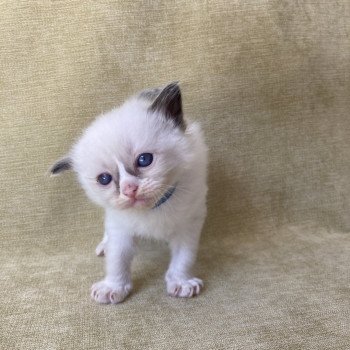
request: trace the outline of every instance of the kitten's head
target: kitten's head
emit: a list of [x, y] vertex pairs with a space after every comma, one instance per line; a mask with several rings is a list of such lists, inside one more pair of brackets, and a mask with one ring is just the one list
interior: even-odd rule
[[74, 146], [67, 157], [55, 163], [51, 169], [51, 173], [55, 175], [72, 168], [78, 175], [79, 180], [90, 199], [102, 206], [118, 209], [136, 208], [141, 209], [153, 208], [166, 192], [176, 184], [183, 171], [191, 161], [191, 144], [190, 139], [186, 133], [186, 125], [183, 117], [180, 87], [175, 83], [171, 83], [163, 89], [158, 89], [145, 91], [127, 101], [120, 107], [98, 118], [87, 128], [82, 136]]

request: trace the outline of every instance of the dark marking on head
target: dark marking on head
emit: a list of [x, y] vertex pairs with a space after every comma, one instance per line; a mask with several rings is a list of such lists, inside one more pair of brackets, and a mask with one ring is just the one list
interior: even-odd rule
[[120, 174], [118, 170], [117, 170], [114, 177], [113, 177], [117, 192], [120, 193]]
[[130, 175], [135, 176], [133, 177], [138, 177], [139, 175], [139, 171], [137, 167], [136, 168], [136, 164], [133, 168], [127, 167], [125, 167], [125, 171]]
[[72, 168], [72, 163], [70, 158], [66, 157], [58, 161], [51, 167], [50, 171], [51, 175], [58, 175], [62, 172], [63, 172]]
[[155, 100], [162, 90], [162, 88], [156, 87], [158, 88], [149, 89], [145, 90], [141, 92], [140, 91], [139, 97], [147, 100], [151, 102], [152, 102]]
[[167, 85], [159, 94], [153, 102], [149, 108], [150, 111], [155, 112], [161, 112], [168, 119], [172, 120], [175, 124], [177, 126], [184, 130], [186, 129], [186, 125], [183, 118], [182, 103], [181, 93], [180, 88], [177, 82], [174, 82]]

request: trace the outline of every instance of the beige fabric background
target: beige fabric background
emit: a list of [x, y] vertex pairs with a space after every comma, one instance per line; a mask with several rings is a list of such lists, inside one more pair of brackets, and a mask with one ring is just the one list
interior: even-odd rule
[[[330, 1], [255, 0], [181, 1], [50, 1], [0, 0], [0, 122], [1, 252], [0, 349], [349, 349], [350, 178], [350, 4], [348, 0]], [[103, 260], [94, 256], [94, 249], [102, 235], [102, 212], [89, 203], [79, 188], [73, 175], [52, 179], [45, 175], [49, 166], [66, 151], [83, 128], [98, 114], [120, 103], [129, 95], [143, 88], [160, 85], [173, 80], [181, 81], [186, 114], [202, 122], [210, 148], [209, 211], [198, 259], [197, 272], [207, 283], [203, 295], [191, 300], [177, 300], [166, 296], [162, 279], [169, 257], [163, 244], [146, 244], [133, 264], [135, 291], [125, 303], [115, 306], [100, 306], [89, 300], [89, 287], [103, 275]]]

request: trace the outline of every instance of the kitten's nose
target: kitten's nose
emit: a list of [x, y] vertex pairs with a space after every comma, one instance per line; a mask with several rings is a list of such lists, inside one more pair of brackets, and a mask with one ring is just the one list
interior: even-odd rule
[[126, 183], [128, 184], [123, 185], [122, 189], [122, 193], [126, 196], [130, 198], [135, 198], [137, 190], [138, 190], [138, 186], [134, 184], [130, 183]]

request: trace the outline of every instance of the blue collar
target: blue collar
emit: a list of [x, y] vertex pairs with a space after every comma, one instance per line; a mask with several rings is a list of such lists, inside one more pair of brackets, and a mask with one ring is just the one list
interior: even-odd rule
[[175, 186], [173, 186], [168, 190], [165, 193], [154, 206], [152, 209], [154, 209], [160, 206], [168, 200], [173, 194], [176, 188], [176, 184]]

